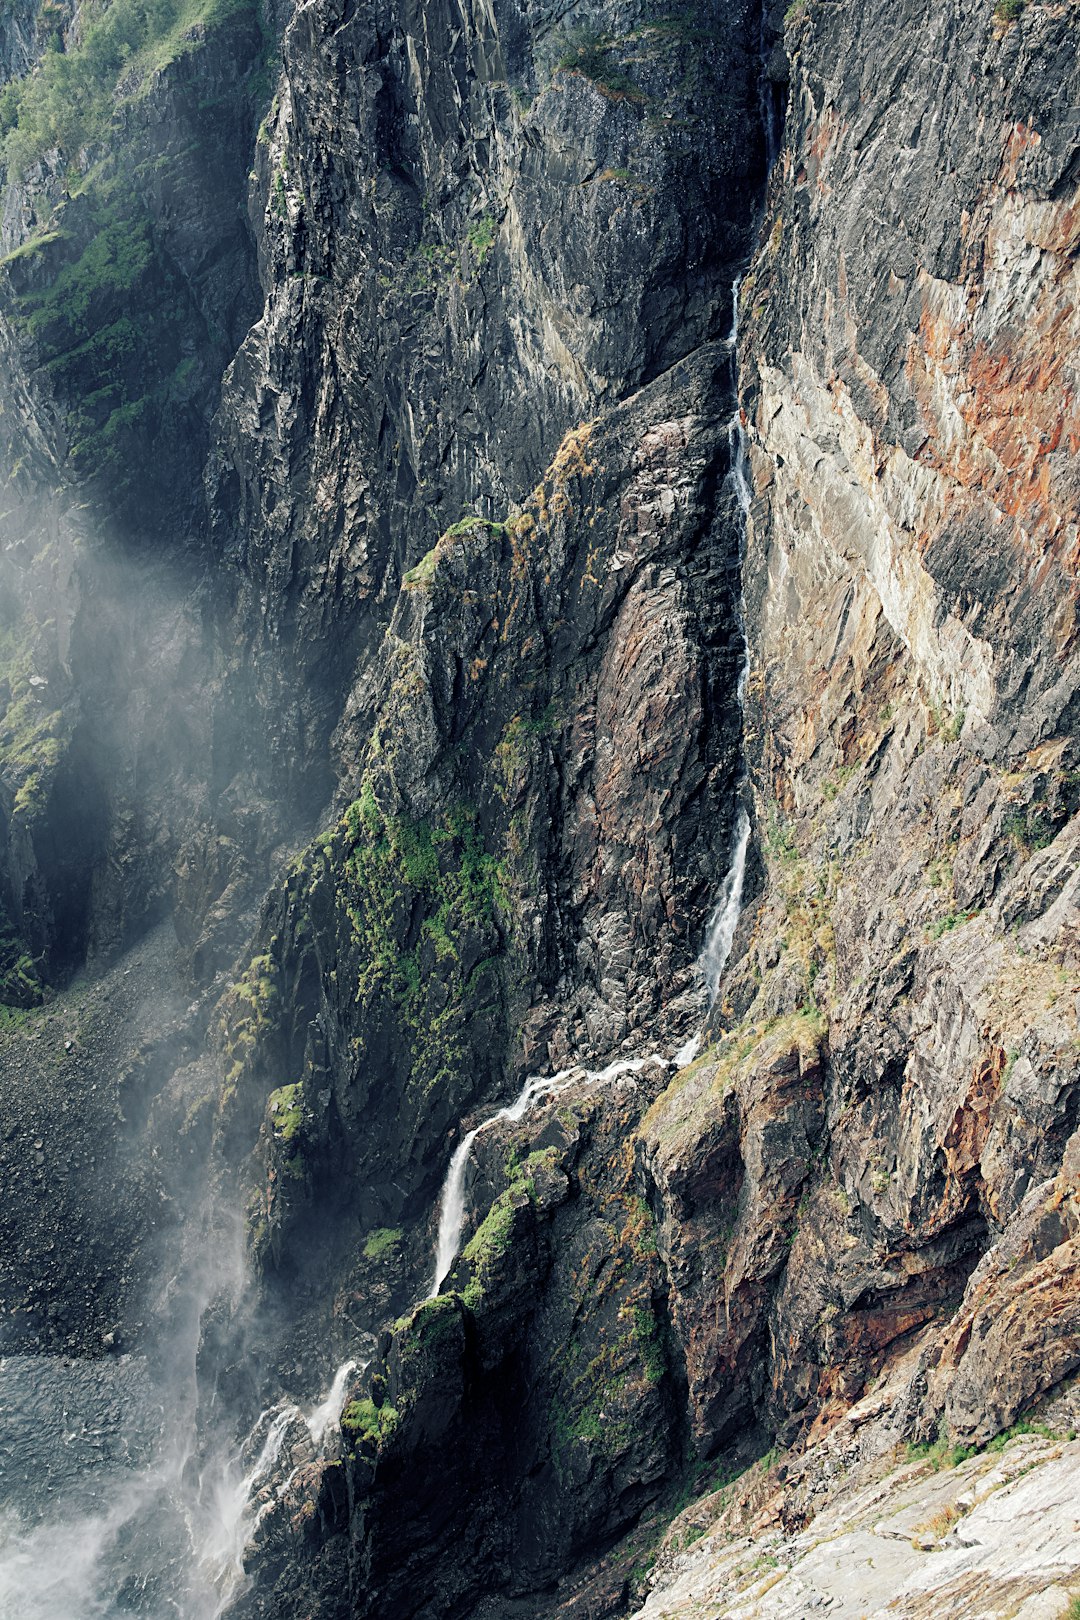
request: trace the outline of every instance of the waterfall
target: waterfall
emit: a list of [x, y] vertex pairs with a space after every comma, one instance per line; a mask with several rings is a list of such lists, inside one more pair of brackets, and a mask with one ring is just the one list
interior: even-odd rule
[[587, 1083], [605, 1083], [628, 1073], [638, 1073], [651, 1062], [666, 1064], [670, 1061], [657, 1053], [634, 1059], [616, 1060], [600, 1071], [565, 1069], [550, 1077], [529, 1077], [514, 1102], [504, 1107], [466, 1135], [455, 1150], [448, 1169], [440, 1199], [440, 1214], [434, 1277], [428, 1298], [436, 1297], [451, 1269], [459, 1250], [465, 1219], [465, 1178], [473, 1144], [481, 1133], [501, 1120], [520, 1121], [541, 1098], [551, 1096], [566, 1089], [579, 1076]]
[[251, 1446], [265, 1423], [266, 1431], [254, 1463], [240, 1478], [232, 1467], [219, 1471], [213, 1481], [200, 1481], [201, 1494], [208, 1506], [201, 1535], [196, 1536], [200, 1567], [218, 1597], [210, 1620], [216, 1620], [239, 1593], [245, 1580], [244, 1551], [260, 1515], [252, 1511], [255, 1494], [272, 1477], [288, 1428], [303, 1415], [295, 1404], [285, 1403], [262, 1413], [248, 1438], [247, 1446]]
[[361, 1369], [355, 1360], [347, 1360], [336, 1370], [328, 1395], [306, 1417], [306, 1422], [313, 1441], [317, 1447], [321, 1446], [340, 1418], [344, 1405], [346, 1388], [349, 1377]]
[[710, 1010], [716, 999], [720, 981], [730, 953], [741, 910], [742, 894], [750, 832], [750, 819], [744, 806], [739, 807], [729, 868], [720, 891], [720, 895], [710, 920], [705, 946], [700, 959], [699, 968], [705, 983]]
[[541, 1095], [563, 1089], [568, 1071], [562, 1071], [550, 1078], [529, 1077], [515, 1100], [468, 1133], [459, 1144], [451, 1159], [440, 1200], [440, 1214], [434, 1278], [428, 1297], [433, 1298], [437, 1295], [457, 1256], [465, 1215], [465, 1176], [473, 1144], [482, 1132], [501, 1120], [520, 1121]]
[[[727, 870], [707, 928], [705, 942], [696, 966], [706, 994], [706, 1016], [715, 1004], [722, 976], [730, 955], [740, 915], [751, 828], [750, 818], [744, 802], [739, 802]], [[740, 572], [743, 560], [752, 496], [751, 478], [746, 434], [740, 410], [736, 410], [728, 422], [729, 467], [727, 476], [741, 517], [739, 552]], [[743, 645], [735, 691], [740, 714], [743, 710], [750, 663], [741, 590], [735, 617]], [[700, 1027], [670, 1059], [675, 1067], [683, 1067], [693, 1061], [700, 1050], [704, 1026]], [[738, 339], [738, 300], [741, 277], [734, 282], [733, 299], [732, 343]], [[736, 792], [741, 800], [745, 790], [745, 772], [737, 784]]]

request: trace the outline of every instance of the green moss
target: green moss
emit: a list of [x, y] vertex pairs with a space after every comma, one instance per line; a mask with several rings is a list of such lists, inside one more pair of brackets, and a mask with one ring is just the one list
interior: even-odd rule
[[8, 267], [31, 258], [62, 237], [62, 233], [56, 229], [40, 228], [25, 241], [9, 253], [0, 258], [0, 266]]
[[401, 1229], [382, 1228], [373, 1230], [366, 1239], [363, 1251], [366, 1258], [375, 1261], [385, 1260], [398, 1247], [403, 1234]]
[[425, 1373], [435, 1371], [449, 1348], [458, 1340], [460, 1331], [459, 1307], [453, 1294], [440, 1294], [434, 1298], [425, 1300], [394, 1324], [394, 1330], [399, 1339], [402, 1374], [408, 1385], [418, 1385], [424, 1381]]
[[[125, 454], [134, 426], [149, 425], [187, 391], [194, 364], [182, 353], [189, 297], [167, 260], [157, 254], [150, 222], [130, 186], [101, 180], [87, 197], [61, 211], [76, 210], [77, 225], [40, 238], [34, 248], [42, 262], [33, 284], [15, 292], [13, 323], [32, 340], [58, 399], [66, 406], [66, 433], [76, 473], [109, 478], [113, 490], [125, 490], [135, 477], [146, 478]], [[28, 279], [21, 273], [13, 279], [16, 289]]]
[[430, 549], [415, 567], [404, 574], [402, 582], [404, 588], [414, 589], [429, 583], [435, 572], [437, 557], [437, 546]]
[[1054, 818], [1049, 806], [1040, 800], [1025, 807], [1011, 807], [1004, 815], [1002, 821], [1002, 832], [1025, 858], [1053, 842], [1057, 832]]
[[0, 912], [0, 1028], [11, 1028], [24, 1021], [30, 1009], [38, 1007], [43, 1000], [43, 988], [37, 965], [27, 950], [24, 942], [6, 915]]
[[349, 1403], [342, 1412], [341, 1427], [348, 1443], [363, 1449], [378, 1451], [392, 1435], [399, 1422], [399, 1413], [394, 1407], [387, 1404], [377, 1407], [370, 1398], [366, 1397]]
[[0, 632], [0, 692], [4, 710], [0, 722], [0, 768], [14, 793], [13, 814], [20, 819], [31, 819], [44, 808], [51, 777], [62, 757], [67, 725], [61, 710], [49, 707], [48, 688], [34, 682], [38, 680], [30, 626]]
[[992, 1439], [985, 1448], [989, 1452], [999, 1453], [1011, 1440], [1024, 1435], [1033, 1435], [1052, 1440], [1060, 1437], [1047, 1423], [1028, 1417], [1023, 1417]]
[[556, 718], [555, 705], [549, 702], [542, 712], [535, 716], [515, 715], [507, 725], [495, 749], [495, 764], [499, 779], [497, 789], [505, 803], [515, 786], [522, 781], [538, 741], [550, 735], [555, 728]]
[[[460, 1029], [463, 1017], [473, 1011], [481, 977], [501, 949], [506, 901], [501, 863], [486, 850], [471, 810], [461, 805], [427, 821], [385, 815], [378, 805], [370, 776], [365, 780], [359, 799], [346, 811], [342, 825], [346, 848], [341, 899], [353, 934], [359, 965], [357, 992], [362, 1001], [382, 1000], [390, 1005], [411, 1048], [415, 1068], [425, 1072], [429, 1085], [463, 1061]], [[438, 994], [434, 996], [431, 969], [438, 965]]]
[[241, 14], [257, 18], [256, 0], [89, 0], [82, 6], [80, 35], [66, 50], [47, 50], [32, 75], [10, 82], [0, 94], [0, 135], [4, 165], [16, 177], [48, 152], [57, 149], [73, 160], [83, 148], [103, 141], [118, 107], [142, 93], [152, 76], [199, 43], [201, 33]]
[[817, 1009], [803, 1008], [794, 1013], [775, 1018], [762, 1025], [737, 1027], [675, 1075], [671, 1082], [648, 1109], [639, 1128], [641, 1136], [667, 1139], [688, 1126], [698, 1130], [707, 1117], [721, 1106], [741, 1071], [752, 1063], [767, 1064], [782, 1052], [796, 1048], [805, 1055], [817, 1048], [828, 1033], [828, 1021]]
[[225, 1059], [225, 1079], [222, 1101], [227, 1104], [244, 1074], [250, 1070], [263, 1039], [274, 1028], [280, 1008], [279, 976], [277, 965], [269, 955], [261, 955], [252, 959], [244, 973], [227, 994], [222, 1003], [221, 1022], [222, 1045]]
[[275, 1134], [283, 1143], [291, 1143], [301, 1129], [303, 1118], [302, 1087], [300, 1083], [294, 1083], [277, 1089], [270, 1094], [267, 1106]]
[[935, 940], [967, 923], [979, 915], [979, 907], [967, 910], [949, 913], [938, 919], [927, 928], [927, 933], [930, 938]]
[[556, 49], [555, 67], [557, 71], [577, 73], [591, 81], [602, 93], [616, 99], [646, 100], [639, 87], [620, 64], [615, 36], [601, 33], [590, 27], [579, 27], [571, 30], [563, 36]]
[[511, 1246], [515, 1216], [511, 1190], [507, 1189], [495, 1202], [465, 1249], [462, 1257], [469, 1267], [472, 1274], [462, 1296], [470, 1311], [478, 1309]]
[[944, 1437], [932, 1442], [907, 1446], [907, 1457], [909, 1461], [927, 1463], [934, 1472], [957, 1466], [977, 1453], [977, 1448], [953, 1444]]
[[467, 237], [470, 249], [478, 262], [482, 263], [494, 244], [496, 231], [494, 218], [490, 215], [485, 215], [469, 229]]
[[652, 1384], [660, 1384], [666, 1373], [666, 1361], [662, 1328], [650, 1301], [649, 1305], [638, 1304], [633, 1309], [634, 1326], [639, 1350], [644, 1365], [647, 1381]]
[[434, 578], [440, 558], [446, 554], [447, 542], [472, 537], [482, 539], [495, 538], [505, 533], [506, 525], [474, 515], [467, 515], [445, 530], [434, 547], [429, 550], [414, 567], [405, 573], [402, 582], [404, 588], [413, 590], [430, 584]]

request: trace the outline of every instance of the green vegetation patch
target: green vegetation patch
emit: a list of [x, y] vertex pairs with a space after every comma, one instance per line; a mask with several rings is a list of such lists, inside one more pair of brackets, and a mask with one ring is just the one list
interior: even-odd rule
[[342, 824], [345, 841], [344, 880], [338, 891], [352, 931], [358, 963], [357, 995], [364, 1001], [381, 1000], [392, 1008], [425, 1088], [449, 1079], [464, 1060], [463, 1024], [483, 1002], [483, 978], [503, 951], [502, 919], [507, 910], [502, 863], [486, 849], [472, 810], [462, 804], [430, 819], [417, 820], [385, 814], [378, 804], [370, 776], [365, 779], [359, 799], [346, 811]]
[[430, 584], [434, 577], [440, 558], [446, 554], [448, 542], [468, 538], [484, 539], [501, 537], [507, 531], [504, 524], [473, 515], [467, 515], [448, 528], [440, 537], [435, 546], [430, 549], [413, 568], [404, 574], [402, 584], [406, 589], [415, 589]]
[[43, 989], [37, 965], [27, 950], [24, 942], [6, 917], [0, 912], [0, 1027], [9, 1027], [22, 1021], [28, 1011], [40, 1005], [43, 998]]
[[515, 1211], [511, 1190], [508, 1189], [497, 1199], [464, 1251], [463, 1258], [470, 1268], [472, 1274], [462, 1296], [465, 1304], [474, 1311], [479, 1307], [511, 1246], [515, 1221]]
[[243, 1076], [253, 1063], [260, 1041], [275, 1026], [280, 1008], [279, 972], [276, 964], [267, 953], [253, 958], [242, 976], [232, 987], [224, 1000], [222, 1010], [222, 1027], [225, 1071], [222, 1104], [230, 1100]]
[[0, 769], [9, 788], [14, 791], [13, 814], [20, 819], [33, 819], [44, 807], [50, 779], [62, 756], [68, 728], [62, 710], [49, 704], [47, 685], [37, 673], [33, 645], [24, 628], [0, 630]]
[[451, 1362], [459, 1360], [463, 1342], [460, 1303], [454, 1294], [441, 1294], [423, 1302], [393, 1324], [399, 1352], [401, 1375], [404, 1387], [398, 1403], [402, 1414], [412, 1406], [416, 1394], [430, 1379], [444, 1377], [451, 1369]]
[[389, 1257], [400, 1244], [403, 1234], [401, 1229], [389, 1228], [380, 1228], [372, 1231], [365, 1241], [363, 1251], [365, 1257], [370, 1260], [380, 1261]]
[[303, 1121], [302, 1085], [298, 1082], [281, 1087], [272, 1092], [268, 1100], [268, 1112], [276, 1136], [286, 1144], [292, 1143], [300, 1131]]
[[239, 15], [258, 16], [256, 0], [83, 0], [79, 38], [65, 50], [56, 34], [36, 69], [26, 78], [9, 82], [0, 93], [0, 153], [9, 175], [19, 176], [49, 151], [58, 150], [69, 159], [104, 139], [118, 105], [141, 92], [152, 75], [197, 44], [203, 32]]
[[639, 1128], [641, 1135], [664, 1137], [689, 1125], [700, 1126], [724, 1099], [741, 1074], [753, 1066], [770, 1064], [785, 1051], [796, 1048], [806, 1058], [826, 1039], [828, 1020], [816, 1009], [803, 1008], [793, 1013], [777, 1017], [759, 1025], [737, 1028], [706, 1049], [694, 1062], [680, 1070], [646, 1113]]
[[608, 98], [645, 101], [646, 97], [619, 60], [616, 40], [613, 35], [601, 33], [591, 28], [583, 27], [571, 30], [565, 34], [557, 47], [555, 62], [556, 71], [577, 73], [590, 81]]
[[980, 914], [979, 907], [966, 910], [951, 912], [939, 918], [928, 927], [927, 932], [930, 938], [936, 940], [971, 921]]
[[141, 423], [149, 427], [189, 392], [195, 362], [183, 353], [190, 298], [172, 266], [156, 251], [149, 219], [132, 193], [117, 184], [102, 183], [93, 193], [68, 204], [58, 216], [60, 228], [33, 239], [6, 262], [15, 288], [13, 322], [31, 341], [60, 401], [66, 405], [66, 427], [71, 456], [77, 473], [109, 478], [113, 490], [125, 490], [135, 477], [145, 476], [126, 454], [132, 428]]
[[474, 257], [481, 264], [490, 251], [495, 242], [496, 228], [494, 217], [488, 214], [472, 225], [467, 234], [468, 243]]
[[377, 1407], [371, 1398], [366, 1397], [350, 1402], [344, 1409], [341, 1420], [341, 1427], [346, 1439], [352, 1446], [376, 1452], [383, 1446], [393, 1433], [399, 1423], [399, 1412], [387, 1403]]

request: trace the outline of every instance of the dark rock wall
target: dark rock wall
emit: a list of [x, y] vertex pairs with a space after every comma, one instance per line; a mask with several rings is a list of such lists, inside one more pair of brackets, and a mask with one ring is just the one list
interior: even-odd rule
[[[818, 1432], [897, 1355], [922, 1345], [908, 1431], [922, 1437], [942, 1418], [959, 1438], [983, 1442], [1079, 1363], [1068, 1147], [1077, 1121], [1077, 774], [1075, 285], [1076, 130], [1067, 13], [1033, 6], [1010, 26], [979, 5], [922, 13], [808, 5], [787, 14], [792, 96], [758, 251], [742, 289], [741, 375], [755, 484], [744, 578], [750, 648], [746, 733], [765, 891], [746, 913], [713, 1027], [714, 1050], [658, 1104], [643, 1130], [643, 1162], [661, 1200], [678, 1327], [687, 1349], [695, 1427], [708, 1444], [757, 1411], [785, 1440]], [[707, 1235], [730, 1222], [724, 1253], [702, 1265]]]
[[[243, 1341], [215, 1317], [224, 1386], [308, 1383], [380, 1328], [379, 1354], [350, 1391], [339, 1458], [318, 1464], [300, 1435], [259, 1534], [245, 1615], [619, 1613], [636, 1590], [634, 1538], [695, 1469], [815, 1437], [902, 1354], [914, 1353], [904, 1433], [983, 1441], [1080, 1364], [1076, 1301], [1077, 751], [1076, 89], [1071, 7], [1030, 4], [1011, 22], [968, 0], [937, 10], [809, 0], [763, 19], [755, 7], [314, 0], [298, 10], [233, 11], [121, 106], [112, 158], [92, 153], [79, 180], [51, 153], [5, 196], [0, 440], [9, 470], [0, 589], [3, 644], [4, 1001], [22, 1008], [169, 913], [212, 1018], [216, 1103], [185, 1033], [196, 1146], [244, 1202], [253, 1283]], [[727, 862], [742, 771], [754, 830], [736, 950], [695, 1063], [591, 1079], [582, 1066], [675, 1050], [704, 1014], [693, 964]], [[578, 1066], [564, 1096], [477, 1141], [463, 1251], [443, 1297], [424, 1306], [438, 1187], [459, 1134], [530, 1073]], [[50, 1289], [13, 1267], [22, 1331], [99, 1335], [103, 1319], [50, 1314]], [[161, 1061], [124, 1102], [143, 1122], [189, 1101]], [[746, 534], [733, 475], [739, 400], [753, 486]], [[1, 45], [8, 71], [24, 71], [31, 36], [16, 16]], [[143, 1296], [125, 1281], [108, 1308], [135, 1324]]]

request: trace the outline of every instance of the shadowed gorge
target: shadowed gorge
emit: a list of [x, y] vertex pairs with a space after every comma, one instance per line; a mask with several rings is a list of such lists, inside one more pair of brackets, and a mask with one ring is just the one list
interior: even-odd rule
[[1069, 1503], [1080, 1463], [1078, 814], [1076, 276], [1075, 0], [951, 4], [601, 0], [15, 0], [0, 16], [0, 1253], [0, 1610], [31, 1620], [515, 1620], [896, 1614], [1065, 1620], [1080, 1584]]

